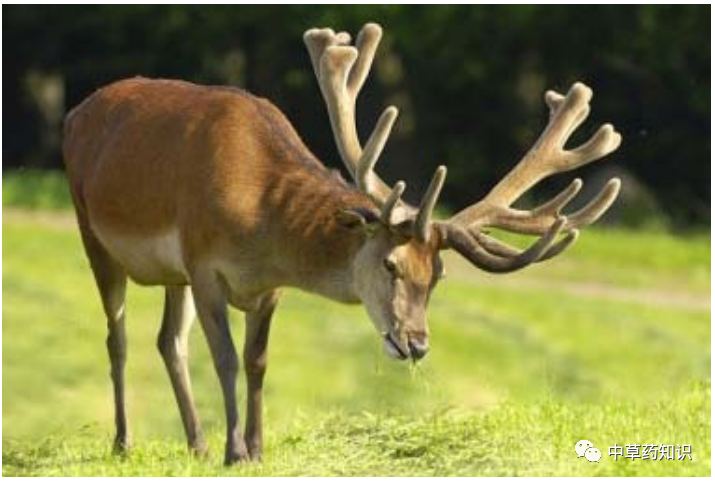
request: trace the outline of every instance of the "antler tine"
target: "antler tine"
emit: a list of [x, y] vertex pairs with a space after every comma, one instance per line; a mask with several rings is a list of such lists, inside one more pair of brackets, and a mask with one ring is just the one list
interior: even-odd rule
[[330, 119], [339, 152], [350, 172], [353, 177], [355, 176], [359, 159], [362, 154], [362, 150], [354, 121], [354, 115], [355, 105], [354, 100], [347, 95], [345, 84], [349, 70], [357, 59], [358, 53], [353, 47], [345, 46], [331, 46], [326, 48], [321, 58], [319, 70], [320, 74], [318, 78], [322, 93], [327, 105]]
[[575, 228], [589, 225], [598, 220], [608, 209], [613, 203], [617, 197], [620, 190], [621, 184], [620, 179], [614, 178], [607, 183], [597, 196], [592, 199], [587, 205], [577, 212], [568, 216], [567, 228]]
[[567, 248], [577, 241], [580, 233], [578, 229], [572, 229], [568, 231], [567, 235], [558, 242], [552, 245], [546, 252], [537, 262], [542, 262], [550, 259], [560, 254]]
[[[565, 97], [562, 95], [550, 90], [545, 93], [544, 99], [550, 110], [550, 119], [553, 119], [559, 108], [564, 104]], [[579, 112], [577, 117], [575, 118], [570, 130], [566, 134], [565, 138], [568, 138], [578, 126], [580, 126], [587, 117], [590, 112], [590, 107], [587, 102], [586, 104]]]
[[405, 181], [398, 181], [393, 187], [390, 195], [382, 207], [380, 217], [382, 222], [388, 226], [392, 225], [393, 221], [392, 216], [396, 206], [405, 190], [406, 186]]
[[428, 241], [431, 222], [431, 216], [442, 188], [447, 174], [447, 168], [444, 166], [439, 166], [435, 172], [429, 186], [422, 199], [416, 219], [415, 228], [415, 233], [419, 240], [424, 242]]
[[[518, 256], [521, 252], [516, 248], [504, 242], [491, 237], [484, 233], [478, 231], [474, 232], [470, 231], [470, 233], [481, 246], [487, 251], [496, 256], [507, 258], [512, 258]], [[575, 229], [571, 229], [559, 242], [553, 244], [549, 248], [536, 262], [542, 262], [551, 258], [561, 253], [578, 239], [579, 230]]]
[[[383, 113], [379, 119], [373, 132], [367, 143], [363, 152], [358, 162], [355, 175], [356, 182], [359, 188], [366, 193], [372, 193], [379, 190], [378, 184], [379, 178], [374, 172], [374, 167], [385, 145], [398, 114], [398, 110], [393, 106], [389, 106]], [[384, 200], [380, 200], [384, 205]]]
[[368, 75], [378, 46], [382, 37], [382, 29], [378, 24], [372, 23], [367, 23], [361, 30], [358, 35], [356, 43], [357, 49], [360, 53], [358, 60], [350, 74], [348, 81], [348, 89], [356, 99]]
[[618, 148], [622, 139], [620, 134], [615, 131], [614, 127], [610, 124], [604, 124], [599, 129], [587, 142], [567, 153], [568, 163], [568, 169], [573, 169], [589, 163], [606, 155]]
[[554, 91], [550, 90], [545, 93], [544, 98], [546, 103], [550, 109], [551, 116], [553, 116], [563, 102], [564, 96]]
[[533, 210], [534, 214], [546, 213], [549, 214], [553, 213], [556, 214], [560, 214], [560, 212], [580, 191], [583, 185], [583, 181], [578, 177], [571, 182], [571, 184], [551, 199]]
[[322, 29], [313, 28], [305, 32], [303, 38], [309, 53], [316, 78], [320, 79], [320, 60], [326, 48], [333, 45], [348, 45], [351, 38], [349, 34], [345, 32], [340, 32], [336, 34], [333, 30], [328, 28]]
[[[592, 90], [584, 84], [578, 82], [573, 84], [566, 96], [558, 104], [558, 108], [551, 114], [549, 123], [534, 147], [539, 147], [543, 143], [547, 146], [553, 149], [561, 149], [564, 145], [570, 135], [580, 126], [587, 116], [590, 110], [589, 103], [593, 95]], [[558, 159], [553, 158], [546, 161], [549, 164], [555, 164]]]

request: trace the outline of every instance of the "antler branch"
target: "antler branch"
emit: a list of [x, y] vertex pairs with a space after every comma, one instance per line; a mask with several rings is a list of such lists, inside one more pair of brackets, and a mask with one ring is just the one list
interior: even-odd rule
[[428, 237], [430, 218], [446, 173], [446, 168], [440, 167], [421, 203], [419, 212], [415, 215], [415, 210], [402, 202], [401, 197], [405, 187], [403, 182], [398, 182], [391, 190], [374, 171], [375, 165], [386, 143], [399, 112], [394, 106], [387, 107], [380, 117], [364, 149], [360, 142], [355, 121], [356, 100], [369, 72], [383, 32], [379, 25], [371, 23], [365, 25], [358, 34], [356, 46], [349, 46], [350, 36], [345, 32], [336, 33], [330, 29], [311, 29], [305, 33], [304, 38], [328, 111], [336, 143], [342, 159], [359, 188], [381, 208], [381, 220], [388, 225], [415, 216], [415, 228], [417, 236], [424, 241]]
[[[541, 261], [554, 256], [561, 252], [577, 238], [577, 228], [593, 223], [607, 210], [616, 198], [620, 188], [620, 181], [615, 178], [610, 180], [596, 197], [579, 211], [567, 216], [562, 215], [561, 211], [579, 192], [583, 184], [580, 179], [576, 179], [566, 188], [549, 201], [531, 210], [521, 210], [510, 207], [514, 202], [538, 182], [551, 175], [572, 170], [596, 160], [612, 152], [620, 145], [621, 137], [610, 124], [604, 124], [586, 143], [572, 150], [566, 150], [565, 145], [568, 139], [587, 117], [590, 111], [591, 89], [580, 83], [575, 83], [565, 97], [553, 91], [546, 92], [545, 100], [550, 109], [549, 123], [533, 147], [524, 157], [490, 192], [484, 199], [460, 212], [443, 224], [443, 241], [446, 246], [453, 247], [456, 232], [469, 233], [473, 243], [492, 255], [513, 260], [523, 255], [515, 249], [481, 233], [483, 227], [496, 227], [519, 233], [542, 235], [540, 242], [558, 226], [560, 230], [569, 230], [568, 236], [530, 262]], [[514, 266], [497, 262], [493, 267]]]
[[382, 35], [382, 30], [377, 24], [366, 24], [359, 33], [357, 47], [349, 46], [350, 35], [344, 32], [336, 33], [331, 29], [311, 29], [305, 33], [304, 38], [322, 94], [325, 100], [338, 150], [348, 170], [362, 191], [381, 207], [389, 197], [392, 190], [374, 173], [374, 166], [382, 151], [398, 114], [398, 109], [391, 105], [382, 114], [364, 150], [360, 143], [355, 122], [355, 109], [357, 97], [369, 71]]
[[[438, 227], [442, 230], [442, 237], [449, 240], [449, 247], [455, 250], [479, 268], [494, 273], [505, 273], [521, 269], [528, 265], [543, 259], [548, 255], [550, 257], [563, 250], [573, 240], [560, 242], [553, 248], [549, 248], [565, 224], [565, 219], [561, 218], [549, 228], [550, 229], [532, 245], [524, 251], [519, 251], [510, 246], [490, 238], [476, 237], [468, 233], [464, 228], [454, 225], [442, 225]], [[577, 235], [570, 235], [572, 240]]]

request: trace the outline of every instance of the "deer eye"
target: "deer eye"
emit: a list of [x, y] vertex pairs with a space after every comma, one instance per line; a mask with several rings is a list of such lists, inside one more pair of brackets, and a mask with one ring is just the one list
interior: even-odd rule
[[389, 273], [395, 277], [399, 276], [398, 275], [398, 271], [396, 263], [392, 260], [388, 258], [383, 259], [383, 264], [385, 268], [388, 272]]

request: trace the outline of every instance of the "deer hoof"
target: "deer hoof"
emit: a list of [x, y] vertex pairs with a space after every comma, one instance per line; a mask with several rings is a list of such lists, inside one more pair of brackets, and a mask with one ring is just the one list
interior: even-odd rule
[[204, 440], [198, 440], [189, 444], [189, 451], [191, 455], [195, 457], [201, 459], [206, 459], [209, 455], [209, 448], [207, 444]]
[[244, 444], [237, 447], [226, 448], [224, 463], [225, 466], [230, 466], [237, 463], [241, 463], [249, 461], [250, 457], [248, 452]]
[[125, 456], [129, 451], [131, 446], [131, 442], [127, 436], [118, 436], [114, 439], [113, 448], [113, 454], [120, 456]]

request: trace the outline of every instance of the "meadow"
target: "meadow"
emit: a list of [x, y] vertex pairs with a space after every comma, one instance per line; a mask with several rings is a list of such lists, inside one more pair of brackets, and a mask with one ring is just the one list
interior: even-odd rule
[[[2, 314], [2, 475], [309, 475], [404, 476], [411, 475], [706, 476], [711, 474], [711, 409], [710, 234], [592, 228], [584, 231], [578, 243], [559, 258], [511, 275], [492, 275], [478, 271], [454, 254], [446, 254], [447, 277], [438, 287], [430, 304], [431, 353], [416, 366], [388, 360], [363, 308], [344, 306], [293, 290], [286, 290], [273, 322], [265, 397], [266, 442], [263, 463], [224, 468], [221, 464], [224, 426], [219, 386], [198, 323], [192, 333], [191, 368], [197, 402], [212, 450], [207, 460], [188, 456], [173, 394], [155, 345], [164, 294], [159, 288], [131, 286], [128, 297], [128, 409], [135, 446], [127, 457], [112, 456], [113, 416], [104, 318], [60, 175], [3, 175]], [[629, 444], [690, 445], [692, 459], [650, 460], [609, 457], [609, 447]], [[574, 445], [585, 438], [603, 453], [597, 464], [575, 456]], [[232, 328], [237, 345], [242, 345], [243, 314], [232, 311]]]

